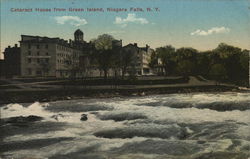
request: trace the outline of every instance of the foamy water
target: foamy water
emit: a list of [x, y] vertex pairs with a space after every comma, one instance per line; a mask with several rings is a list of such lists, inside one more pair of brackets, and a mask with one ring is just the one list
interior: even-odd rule
[[[1, 107], [1, 119], [5, 120], [20, 116], [26, 117], [32, 115], [42, 117], [42, 120], [28, 123], [1, 123], [1, 129], [4, 133], [1, 137], [3, 141], [1, 144], [0, 155], [3, 158], [110, 158], [178, 158], [182, 159], [215, 158], [246, 158], [250, 157], [250, 93], [197, 93], [195, 94], [174, 94], [127, 98], [99, 99], [84, 99], [52, 102], [48, 103], [41, 103], [37, 102], [30, 104], [9, 104]], [[89, 120], [83, 121], [80, 120], [82, 114], [86, 114]]]

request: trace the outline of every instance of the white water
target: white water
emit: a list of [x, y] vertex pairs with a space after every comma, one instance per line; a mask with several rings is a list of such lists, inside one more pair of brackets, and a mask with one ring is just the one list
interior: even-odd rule
[[[70, 138], [65, 140], [31, 148], [23, 147], [4, 151], [2, 157], [6, 158], [10, 157], [17, 158], [27, 157], [42, 158], [58, 157], [59, 158], [83, 158], [87, 157], [94, 158], [102, 157], [107, 158], [189, 158], [195, 158], [200, 155], [213, 152], [220, 152], [227, 153], [232, 152], [242, 154], [249, 157], [250, 137], [250, 110], [247, 105], [250, 104], [250, 93], [228, 93], [212, 94], [200, 93], [198, 94], [176, 94], [126, 98], [102, 99], [87, 99], [42, 103], [36, 102], [32, 104], [9, 104], [1, 107], [1, 118], [5, 118], [34, 115], [43, 117], [44, 119], [35, 123], [32, 128], [27, 127], [27, 129], [36, 129], [36, 131], [29, 130], [28, 134], [24, 128], [16, 127], [15, 130], [21, 129], [14, 134], [4, 136], [3, 141], [6, 144], [34, 141], [41, 139]], [[214, 102], [225, 103], [233, 103], [236, 108], [231, 111], [219, 111], [209, 108]], [[50, 123], [53, 125], [46, 131], [38, 131], [44, 127], [38, 125]], [[80, 119], [83, 113], [88, 115], [88, 121], [82, 121]], [[186, 138], [180, 138], [178, 134], [185, 130]], [[207, 106], [204, 110], [196, 108], [203, 103]], [[171, 107], [172, 104], [185, 105], [180, 108]], [[198, 141], [205, 142], [204, 144], [197, 144]], [[234, 145], [235, 140], [240, 144]], [[101, 136], [94, 136], [97, 132]], [[240, 107], [248, 107], [242, 110]], [[120, 121], [114, 121], [117, 117]], [[5, 129], [6, 125], [0, 127]], [[184, 149], [183, 145], [188, 145]], [[240, 106], [237, 110], [237, 104]], [[189, 107], [185, 107], [186, 103]], [[176, 149], [172, 150], [173, 146]], [[158, 145], [160, 147], [155, 149]], [[154, 147], [151, 147], [153, 143]], [[183, 155], [179, 155], [183, 152]], [[53, 128], [58, 127], [58, 129]]]

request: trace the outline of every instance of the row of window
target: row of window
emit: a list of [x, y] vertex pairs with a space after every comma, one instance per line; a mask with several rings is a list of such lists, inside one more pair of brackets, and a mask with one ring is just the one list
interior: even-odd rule
[[61, 45], [57, 45], [57, 49], [60, 50], [71, 52], [73, 52], [73, 50], [72, 49]]
[[60, 53], [56, 54], [60, 57], [65, 57], [69, 58], [70, 56], [71, 55]]
[[49, 58], [39, 59], [41, 58], [36, 59], [28, 58], [28, 63], [38, 63], [39, 64], [44, 62], [45, 63], [49, 63]]
[[[69, 58], [71, 56], [69, 54], [59, 53], [56, 55], [60, 57], [65, 57]], [[75, 58], [79, 56], [75, 53], [74, 52], [72, 57]]]
[[67, 61], [65, 60], [57, 60], [57, 62], [63, 64], [67, 64]]
[[[36, 54], [34, 52], [28, 51], [28, 55], [30, 56]], [[43, 53], [40, 53], [38, 50], [36, 53], [37, 56], [43, 55]], [[44, 55], [48, 56], [50, 54], [47, 52], [45, 52]]]
[[59, 59], [58, 58], [57, 63], [64, 64], [68, 64], [69, 65], [73, 63], [71, 62], [75, 63], [79, 63], [79, 61], [77, 60], [72, 61]]
[[42, 70], [44, 71], [40, 70], [33, 70], [30, 68], [28, 68], [27, 71], [28, 75], [32, 75], [32, 72], [35, 71], [35, 74], [38, 75], [42, 75], [43, 74], [48, 75], [49, 71], [50, 70]]
[[44, 48], [47, 49], [49, 48], [49, 45], [47, 44], [43, 45], [39, 44], [34, 45], [28, 44], [28, 49], [31, 49], [32, 47], [36, 47], [36, 49]]

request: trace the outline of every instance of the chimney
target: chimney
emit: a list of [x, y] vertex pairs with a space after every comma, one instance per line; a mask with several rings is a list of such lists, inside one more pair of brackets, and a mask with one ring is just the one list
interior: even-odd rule
[[122, 39], [120, 39], [120, 42], [122, 48]]
[[69, 39], [69, 45], [72, 46], [72, 41], [73, 40]]
[[11, 48], [9, 44], [8, 48]]
[[15, 44], [15, 48], [19, 47], [18, 46], [18, 44]]
[[133, 43], [135, 44], [133, 45], [137, 47], [137, 43]]

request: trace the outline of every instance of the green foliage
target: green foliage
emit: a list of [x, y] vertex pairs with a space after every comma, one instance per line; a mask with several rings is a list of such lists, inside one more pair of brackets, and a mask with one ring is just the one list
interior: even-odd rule
[[[184, 76], [195, 75], [202, 75], [208, 78], [213, 79], [220, 81], [224, 81], [238, 83], [236, 82], [244, 83], [248, 83], [249, 63], [249, 50], [241, 50], [240, 48], [225, 44], [226, 43], [222, 43], [217, 46], [214, 50], [203, 52], [199, 52], [193, 48], [188, 48], [184, 47], [177, 49], [170, 45], [158, 48], [151, 54], [151, 58], [149, 62], [149, 66], [154, 69], [156, 68], [166, 75], [180, 75]], [[103, 34], [93, 41], [95, 48], [92, 58], [94, 59], [92, 63], [94, 63], [104, 72], [104, 76], [107, 77], [108, 70], [111, 69], [122, 72], [122, 78], [127, 73], [134, 77], [136, 74], [136, 63], [137, 57], [133, 54], [134, 50], [130, 50], [125, 48], [112, 48], [112, 43], [114, 39], [111, 35]]]
[[114, 39], [111, 35], [105, 34], [101, 35], [99, 35], [97, 39], [93, 40], [94, 44], [95, 44], [95, 48], [98, 50], [111, 50], [112, 48], [112, 42]]
[[[232, 82], [238, 84], [238, 83], [248, 85], [249, 61], [249, 50], [241, 50], [240, 48], [225, 44], [226, 43], [220, 43], [217, 48], [211, 51], [202, 52], [198, 52], [198, 51], [192, 48], [180, 48], [176, 50], [171, 45], [163, 47], [156, 48], [155, 54], [152, 54], [150, 65], [152, 67], [156, 67], [163, 66], [165, 71], [166, 75], [181, 75], [185, 76], [190, 75], [202, 75], [206, 77], [220, 81], [225, 81]], [[161, 64], [158, 63], [159, 59], [161, 62]]]
[[214, 79], [219, 81], [224, 80], [227, 78], [227, 72], [225, 67], [221, 64], [216, 64], [212, 66], [210, 70], [209, 75], [214, 78]]
[[209, 54], [211, 54], [211, 52], [200, 52], [202, 53], [197, 53], [196, 60], [196, 64], [195, 68], [196, 74], [203, 75], [203, 76], [207, 76], [208, 72], [209, 72], [209, 68], [210, 62]]
[[245, 70], [248, 70], [248, 57], [246, 56], [244, 56], [244, 54], [240, 48], [221, 43], [222, 44], [219, 44], [217, 48], [213, 50], [214, 54], [217, 54], [217, 58], [219, 57], [218, 63], [223, 64], [225, 67], [227, 74], [227, 80], [230, 81], [239, 81], [247, 77], [248, 73], [249, 72]]
[[250, 54], [249, 50], [243, 50], [243, 51], [240, 55], [239, 60], [240, 66], [241, 66], [243, 71], [245, 74], [246, 76], [248, 74], [249, 68], [248, 70], [249, 66], [249, 54]]
[[107, 78], [109, 69], [113, 67], [115, 63], [115, 51], [112, 47], [112, 42], [114, 39], [111, 35], [105, 34], [98, 36], [98, 38], [94, 40], [93, 41], [94, 44], [96, 49], [94, 52], [94, 55], [93, 55], [99, 68], [99, 70], [104, 72], [104, 77]]
[[231, 46], [224, 43], [221, 43], [221, 45], [220, 43], [216, 49], [214, 49], [214, 52], [218, 54], [221, 59], [227, 59], [237, 54], [240, 54], [241, 53], [241, 49], [237, 47]]
[[156, 49], [156, 53], [158, 58], [160, 59], [165, 70], [165, 74], [167, 75], [172, 74], [174, 68], [176, 64], [175, 58], [176, 56], [175, 52], [175, 48], [170, 45], [166, 45], [168, 46], [157, 48]]
[[152, 68], [157, 67], [158, 63], [158, 57], [155, 51], [153, 51], [151, 55], [149, 63], [149, 67]]
[[195, 65], [191, 61], [187, 60], [182, 60], [184, 61], [180, 61], [177, 66], [177, 70], [179, 74], [184, 76], [191, 75], [192, 75]]
[[195, 59], [198, 52], [196, 49], [190, 48], [181, 48], [176, 50], [177, 56], [177, 61], [188, 60], [195, 62]]
[[117, 62], [116, 66], [121, 69], [122, 73], [122, 78], [124, 78], [125, 74], [128, 73], [133, 76], [135, 76], [136, 72], [135, 66], [136, 62], [136, 56], [133, 51], [132, 51], [128, 49], [122, 48], [119, 52], [117, 59], [116, 57], [116, 62]]

